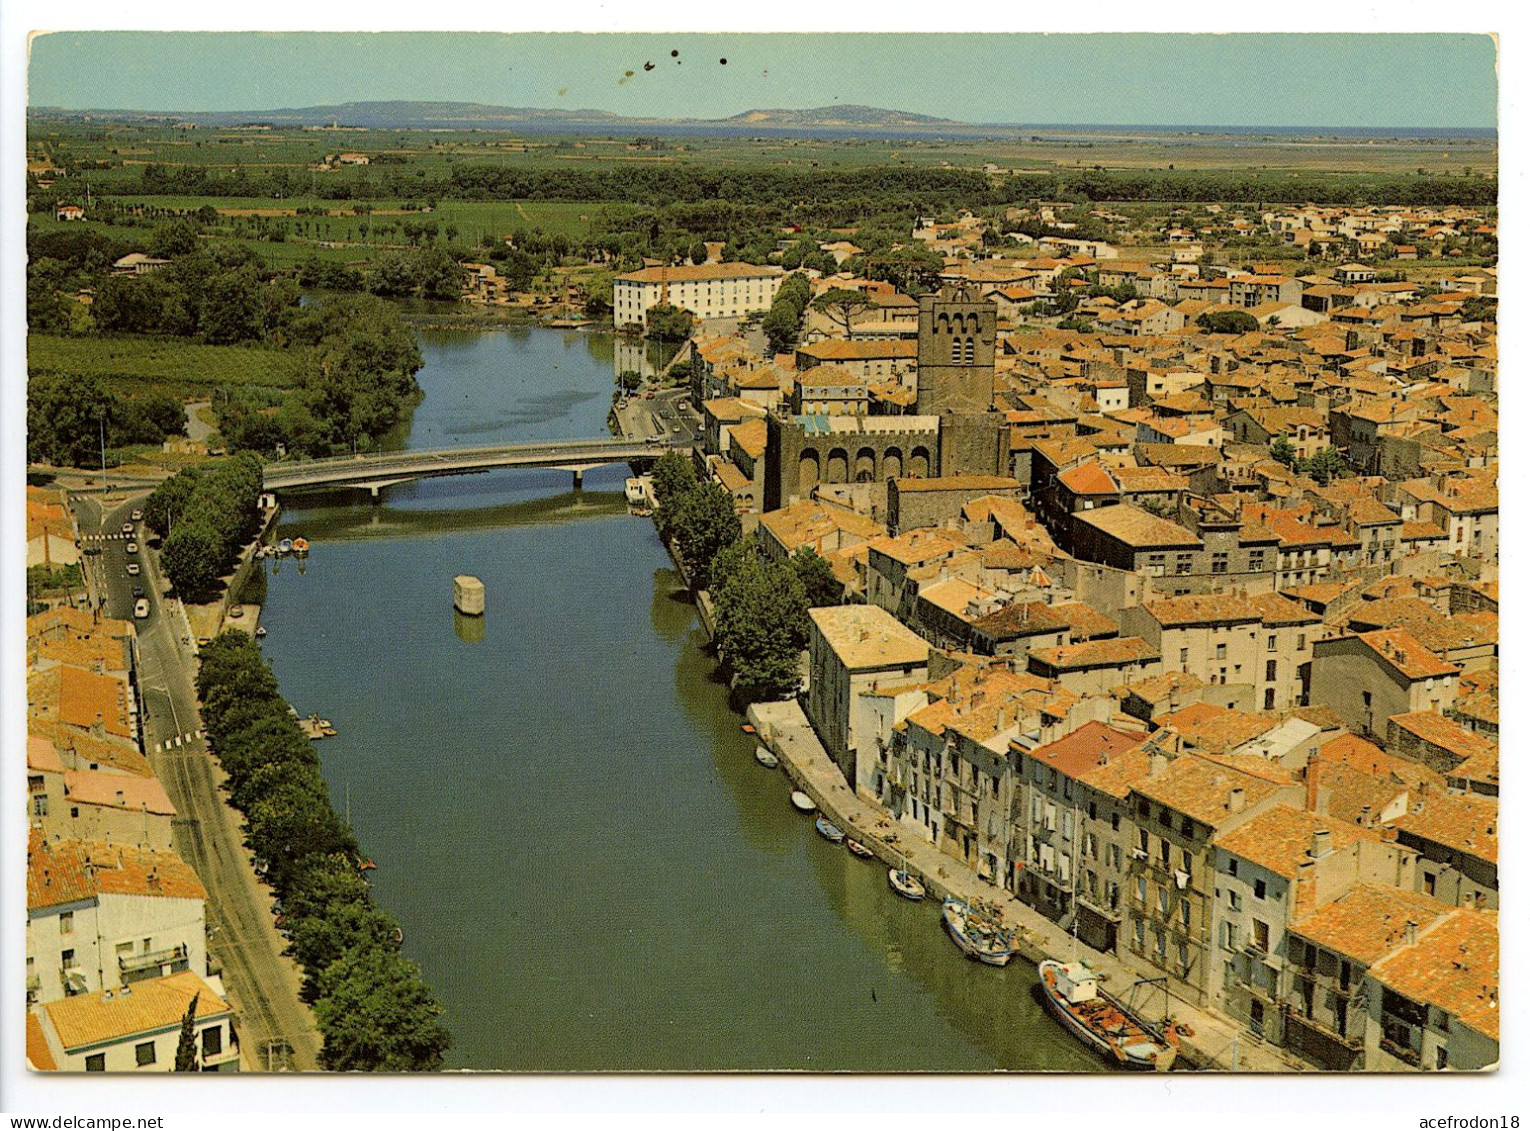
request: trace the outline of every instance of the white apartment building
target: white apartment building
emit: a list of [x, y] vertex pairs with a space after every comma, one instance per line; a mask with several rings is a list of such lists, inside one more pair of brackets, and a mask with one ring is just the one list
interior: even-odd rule
[[714, 264], [652, 267], [616, 277], [613, 287], [613, 320], [618, 328], [634, 325], [646, 328], [647, 310], [664, 302], [688, 311], [698, 319], [737, 318], [749, 313], [768, 311], [784, 276], [783, 268], [735, 262]]
[[173, 853], [70, 840], [47, 840], [34, 828], [29, 848], [26, 941], [28, 1001], [46, 1003], [75, 995], [92, 993], [184, 971], [204, 976], [207, 969], [205, 914], [206, 893], [192, 869]]

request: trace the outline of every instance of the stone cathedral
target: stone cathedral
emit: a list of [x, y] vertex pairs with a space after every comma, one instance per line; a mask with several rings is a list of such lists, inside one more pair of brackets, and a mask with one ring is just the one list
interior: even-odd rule
[[773, 510], [807, 498], [817, 485], [882, 481], [899, 478], [1001, 473], [1005, 466], [1003, 415], [993, 410], [997, 307], [967, 287], [949, 287], [921, 297], [919, 305], [916, 401], [912, 415], [773, 415], [768, 418], [764, 510]]

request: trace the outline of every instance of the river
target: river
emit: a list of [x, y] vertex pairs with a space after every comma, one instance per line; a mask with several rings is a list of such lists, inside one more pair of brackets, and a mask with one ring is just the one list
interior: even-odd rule
[[[293, 706], [332, 718], [340, 733], [319, 746], [336, 807], [347, 811], [376, 869], [373, 894], [403, 923], [405, 951], [439, 994], [454, 1041], [449, 1067], [517, 1071], [794, 1069], [871, 1071], [1104, 1070], [1041, 1010], [1025, 963], [998, 970], [969, 964], [940, 930], [938, 904], [910, 904], [891, 895], [883, 868], [826, 843], [789, 805], [785, 776], [760, 767], [707, 657], [698, 621], [649, 522], [628, 516], [620, 492], [625, 467], [590, 472], [576, 494], [567, 473], [513, 471], [392, 487], [376, 507], [357, 494], [297, 496], [282, 517], [281, 537], [306, 536], [315, 546], [305, 564], [286, 559], [268, 577], [265, 650]], [[429, 446], [604, 435], [615, 353], [604, 334], [529, 329], [505, 333], [422, 333], [424, 398], [397, 444]], [[479, 622], [453, 614], [452, 576], [475, 573], [487, 586], [487, 615]]]

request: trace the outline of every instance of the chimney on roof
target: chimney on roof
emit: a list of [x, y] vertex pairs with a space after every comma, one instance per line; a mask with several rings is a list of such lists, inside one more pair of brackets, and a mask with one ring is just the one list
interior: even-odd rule
[[1246, 793], [1242, 787], [1236, 787], [1229, 791], [1227, 808], [1230, 813], [1239, 813], [1244, 809], [1246, 802]]
[[1412, 919], [1405, 920], [1403, 932], [1405, 944], [1411, 946], [1416, 944], [1418, 940], [1418, 923]]
[[1313, 830], [1309, 855], [1314, 859], [1320, 859], [1332, 852], [1332, 837], [1331, 830], [1323, 828]]
[[1165, 754], [1155, 746], [1149, 754], [1149, 778], [1154, 779], [1161, 778], [1167, 770], [1170, 761]]

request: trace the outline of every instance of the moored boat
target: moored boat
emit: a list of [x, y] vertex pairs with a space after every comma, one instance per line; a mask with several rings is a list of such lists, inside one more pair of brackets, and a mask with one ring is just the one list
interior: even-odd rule
[[1161, 1038], [1120, 1003], [1099, 989], [1095, 972], [1082, 962], [1064, 963], [1049, 958], [1037, 965], [1045, 1006], [1070, 1033], [1123, 1068], [1145, 1071], [1166, 1071], [1174, 1062], [1178, 1050], [1171, 1039]]
[[776, 768], [779, 763], [777, 756], [765, 747], [761, 746], [756, 748], [755, 757], [758, 763], [767, 768]]
[[853, 838], [847, 838], [845, 843], [847, 848], [851, 854], [863, 859], [868, 859], [873, 857], [873, 851]]
[[300, 556], [306, 555], [309, 550], [309, 543], [305, 538], [299, 537], [292, 540], [291, 547], [293, 552]]
[[791, 795], [791, 801], [794, 807], [804, 813], [811, 813], [816, 809], [816, 805], [810, 796], [801, 791], [793, 791]]
[[903, 869], [889, 869], [888, 876], [889, 883], [893, 891], [904, 898], [914, 901], [922, 901], [926, 894], [924, 886], [919, 880]]
[[845, 832], [821, 816], [815, 820], [815, 827], [819, 834], [832, 843], [838, 844], [845, 840]]
[[293, 547], [293, 543], [291, 539], [284, 538], [277, 543], [276, 549], [277, 555], [284, 555], [290, 553]]
[[990, 965], [1005, 966], [1014, 953], [1012, 933], [993, 920], [981, 914], [965, 901], [948, 897], [943, 904], [942, 916], [944, 925], [956, 944], [969, 958]]

